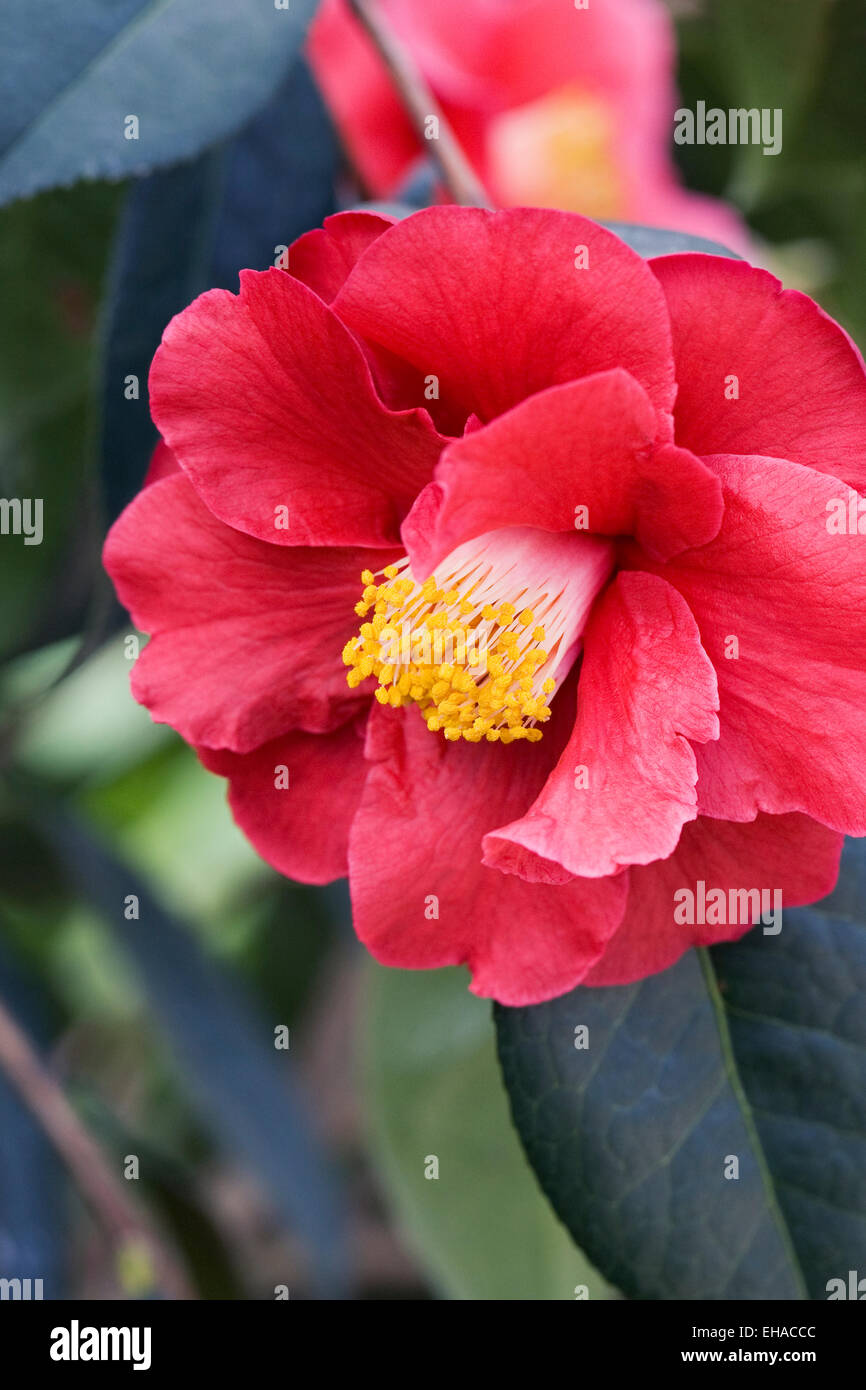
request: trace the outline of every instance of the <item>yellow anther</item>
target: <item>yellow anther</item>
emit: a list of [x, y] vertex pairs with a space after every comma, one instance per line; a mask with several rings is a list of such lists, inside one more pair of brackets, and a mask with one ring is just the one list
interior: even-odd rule
[[[430, 732], [442, 732], [448, 741], [488, 742], [539, 741], [543, 731], [534, 725], [551, 717], [546, 699], [556, 690], [556, 682], [550, 675], [539, 687], [534, 673], [548, 661], [548, 652], [539, 646], [545, 639], [545, 627], [536, 625], [533, 605], [518, 610], [516, 604], [498, 597], [489, 573], [471, 565], [452, 573], [440, 584], [435, 573], [417, 585], [405, 561], [384, 567], [379, 583], [371, 570], [362, 570], [363, 593], [354, 610], [363, 621], [356, 636], [341, 648], [350, 689], [371, 677], [378, 683], [373, 693], [380, 705], [398, 708], [411, 702], [418, 706]], [[559, 643], [561, 629], [554, 629], [553, 641]], [[408, 628], [410, 641], [403, 643]]]

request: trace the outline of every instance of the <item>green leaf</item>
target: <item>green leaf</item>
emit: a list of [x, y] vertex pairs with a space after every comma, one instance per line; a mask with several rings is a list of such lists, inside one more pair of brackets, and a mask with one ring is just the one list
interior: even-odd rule
[[98, 535], [85, 487], [90, 463], [88, 404], [97, 303], [118, 200], [118, 190], [99, 184], [51, 194], [0, 211], [0, 261], [4, 269], [3, 313], [0, 317], [0, 496], [43, 500], [43, 537], [40, 544], [25, 545], [22, 536], [3, 537], [0, 548], [0, 653], [4, 656], [76, 629], [98, 564]]
[[708, 107], [717, 104], [723, 109], [752, 109], [782, 112], [782, 153], [765, 156], [761, 143], [737, 145], [732, 151], [712, 149], [719, 160], [733, 154], [733, 176], [726, 195], [750, 210], [785, 171], [787, 150], [797, 142], [803, 124], [808, 118], [808, 103], [821, 74], [835, 0], [731, 0], [713, 6], [701, 28], [711, 55], [713, 76], [723, 85], [723, 93], [697, 93], [698, 98], [709, 96]]
[[[448, 1297], [460, 1299], [573, 1300], [578, 1286], [586, 1286], [590, 1298], [615, 1297], [570, 1240], [538, 1192], [511, 1127], [495, 1054], [488, 1004], [469, 994], [464, 971], [409, 972], [388, 970], [368, 964], [365, 995], [363, 1084], [371, 1139], [401, 1224], [432, 1278]], [[424, 1177], [431, 1157], [438, 1159], [438, 1179]]]
[[4, 56], [0, 84], [0, 203], [84, 178], [121, 178], [189, 158], [237, 129], [270, 97], [298, 50], [315, 7], [315, 0], [293, 0], [281, 9], [271, 0], [81, 0], [6, 0], [0, 12], [0, 49]]
[[[786, 910], [780, 935], [765, 935], [758, 925], [739, 942], [687, 954], [671, 969], [628, 987], [576, 990], [546, 1005], [519, 1009], [495, 1008], [499, 1051], [516, 1125], [543, 1188], [554, 1207], [602, 1273], [631, 1297], [649, 1299], [825, 1299], [829, 1282], [861, 1264], [866, 1232], [866, 931], [857, 917], [866, 894], [866, 846], [861, 840], [847, 846], [841, 887], [821, 906]], [[575, 1046], [579, 1025], [588, 1028], [588, 1047]]]

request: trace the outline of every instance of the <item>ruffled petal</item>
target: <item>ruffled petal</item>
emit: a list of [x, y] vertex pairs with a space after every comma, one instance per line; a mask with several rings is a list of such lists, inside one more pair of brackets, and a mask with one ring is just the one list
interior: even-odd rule
[[[685, 826], [679, 845], [669, 859], [629, 870], [630, 890], [624, 921], [583, 983], [602, 986], [630, 983], [669, 967], [690, 947], [741, 937], [752, 926], [751, 902], [743, 896], [731, 897], [731, 889], [740, 895], [764, 889], [771, 914], [779, 900], [783, 908], [821, 900], [836, 882], [843, 837], [802, 815], [762, 816], [745, 825], [701, 817]], [[724, 907], [700, 912], [701, 882], [705, 893], [720, 888], [725, 895]], [[681, 921], [689, 913], [684, 890], [694, 895], [693, 917], [725, 916], [725, 921]]]
[[350, 878], [356, 930], [375, 957], [384, 964], [415, 969], [466, 963], [472, 972], [472, 991], [510, 1005], [537, 1003], [567, 991], [581, 980], [620, 922], [627, 891], [626, 877], [561, 884], [559, 868], [552, 864], [550, 882], [530, 884], [481, 864], [481, 838], [505, 810], [518, 815], [535, 796], [566, 733], [567, 721], [537, 744], [452, 744], [429, 732], [414, 711], [387, 711], [377, 706], [371, 714], [368, 741], [369, 775], [350, 837]]
[[236, 822], [263, 859], [284, 875], [305, 883], [323, 884], [346, 875], [349, 829], [360, 800], [367, 769], [363, 754], [365, 715], [361, 716], [328, 734], [291, 733], [246, 754], [199, 748], [199, 756], [207, 769], [230, 780], [228, 799]]
[[161, 439], [155, 446], [144, 481], [143, 486], [147, 487], [153, 483], [179, 472], [180, 467], [175, 456]]
[[584, 634], [584, 658], [579, 680], [576, 725], [560, 759], [527, 815], [486, 835], [484, 863], [529, 879], [546, 878], [550, 860], [576, 876], [599, 877], [617, 873], [629, 864], [646, 864], [672, 853], [684, 824], [697, 816], [697, 762], [690, 742], [718, 738], [718, 692], [714, 670], [701, 645], [696, 623], [680, 595], [664, 581], [648, 574], [622, 573], [599, 600]]
[[315, 291], [325, 303], [330, 304], [336, 296], [359, 258], [378, 237], [394, 223], [393, 218], [361, 210], [337, 213], [326, 218], [322, 227], [310, 230], [297, 239], [289, 249], [288, 264], [289, 273]]
[[670, 311], [679, 388], [675, 411], [677, 442], [698, 454], [751, 454], [790, 459], [841, 479], [866, 492], [866, 373], [860, 354], [844, 330], [803, 293], [784, 289], [772, 274], [739, 261], [693, 253], [659, 258], [648, 262], [664, 290]]
[[605, 535], [635, 535], [656, 558], [666, 558], [688, 547], [703, 545], [718, 532], [722, 513], [721, 487], [715, 475], [691, 453], [668, 443], [655, 447], [656, 415], [645, 392], [626, 371], [615, 369], [542, 391], [443, 450], [433, 481], [417, 500], [401, 531], [416, 572], [429, 573], [448, 553], [470, 538], [506, 526], [531, 526], [550, 531], [582, 530]]
[[719, 681], [721, 734], [717, 743], [697, 749], [700, 811], [727, 820], [751, 820], [759, 810], [777, 814], [798, 810], [835, 829], [856, 835], [866, 834], [866, 582], [862, 534], [831, 534], [831, 502], [843, 502], [846, 519], [859, 500], [835, 479], [789, 461], [763, 457], [708, 457], [724, 488], [725, 512], [721, 530], [712, 542], [660, 566], [635, 553], [623, 553], [625, 564], [653, 569], [683, 594], [698, 624], [703, 645], [715, 666]]
[[359, 624], [354, 609], [360, 589], [360, 571], [370, 561], [378, 568], [396, 558], [393, 551], [272, 546], [229, 528], [212, 515], [183, 474], [175, 474], [143, 490], [111, 528], [103, 558], [120, 597], [140, 629], [153, 635], [133, 669], [132, 692], [158, 722], [168, 722], [191, 743], [245, 752], [295, 727], [317, 732], [333, 729], [356, 711], [366, 697], [348, 689], [340, 652]]
[[614, 235], [577, 214], [524, 208], [497, 212], [452, 206], [428, 208], [394, 225], [371, 246], [357, 264], [334, 303], [334, 309], [353, 330], [438, 379], [440, 389], [486, 422], [538, 390], [615, 367], [624, 368], [645, 388], [664, 425], [673, 402], [674, 383], [667, 312], [659, 284], [642, 259]]
[[381, 545], [396, 540], [401, 519], [430, 478], [443, 441], [425, 411], [392, 412], [380, 401], [361, 348], [318, 295], [290, 275], [272, 268], [264, 272], [242, 271], [240, 295], [217, 289], [201, 296], [168, 325], [150, 373], [151, 410], [164, 439], [213, 513], [230, 525], [260, 539], [284, 545]]

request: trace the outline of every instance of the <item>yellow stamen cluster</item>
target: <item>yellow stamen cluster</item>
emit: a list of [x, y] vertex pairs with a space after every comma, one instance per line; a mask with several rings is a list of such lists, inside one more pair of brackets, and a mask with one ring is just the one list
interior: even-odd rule
[[363, 592], [354, 610], [363, 621], [359, 633], [346, 644], [342, 654], [350, 688], [370, 677], [376, 677], [375, 699], [394, 708], [417, 703], [431, 732], [441, 731], [448, 740], [511, 742], [520, 739], [538, 741], [543, 735], [537, 725], [550, 719], [551, 710], [546, 701], [557, 685], [551, 677], [538, 682], [535, 675], [548, 659], [544, 627], [537, 625], [533, 611], [508, 602], [488, 602], [487, 575], [477, 567], [467, 575], [453, 576], [441, 588], [435, 576], [418, 586], [404, 561], [384, 568], [380, 582], [368, 569], [361, 574]]

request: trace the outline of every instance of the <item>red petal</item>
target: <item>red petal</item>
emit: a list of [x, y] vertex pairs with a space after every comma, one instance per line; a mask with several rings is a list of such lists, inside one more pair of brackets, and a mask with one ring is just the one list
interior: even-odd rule
[[235, 820], [259, 854], [279, 872], [306, 883], [323, 884], [346, 874], [349, 829], [360, 799], [366, 771], [363, 749], [365, 714], [328, 734], [292, 733], [245, 754], [209, 749], [198, 749], [202, 762], [211, 771], [230, 779], [229, 800]]
[[[630, 888], [626, 916], [599, 962], [590, 971], [584, 983], [603, 986], [631, 983], [670, 966], [691, 946], [739, 938], [750, 929], [751, 921], [722, 924], [679, 924], [674, 920], [675, 894], [685, 888], [696, 894], [699, 880], [709, 889], [768, 889], [781, 891], [783, 908], [819, 900], [831, 890], [836, 881], [843, 837], [802, 815], [762, 816], [745, 825], [701, 817], [684, 827], [679, 846], [667, 860], [629, 870]], [[725, 915], [747, 915], [739, 911]]]
[[112, 527], [103, 560], [138, 628], [153, 635], [133, 671], [133, 692], [159, 722], [168, 722], [190, 742], [245, 752], [295, 726], [316, 732], [334, 728], [357, 710], [361, 695], [348, 689], [340, 652], [359, 624], [353, 608], [359, 596], [361, 568], [371, 562], [376, 569], [396, 558], [395, 553], [338, 549], [270, 546], [224, 525], [209, 512], [186, 477], [180, 473], [156, 483], [139, 494]]
[[550, 531], [574, 530], [579, 521], [577, 506], [587, 508], [588, 523], [580, 529], [603, 535], [637, 535], [649, 552], [662, 559], [709, 540], [718, 532], [722, 511], [721, 488], [715, 475], [692, 453], [668, 444], [655, 448], [656, 416], [647, 395], [628, 373], [615, 369], [542, 391], [446, 448], [437, 466], [434, 480], [420, 496], [403, 525], [403, 537], [415, 571], [426, 575], [450, 552], [469, 538], [506, 526], [534, 526]]
[[163, 437], [211, 510], [225, 522], [260, 539], [281, 544], [386, 544], [396, 539], [400, 520], [430, 477], [442, 443], [425, 411], [390, 412], [379, 400], [360, 346], [314, 292], [289, 275], [274, 269], [263, 272], [242, 271], [240, 296], [219, 289], [204, 294], [168, 325], [150, 373], [151, 410]]
[[[675, 412], [677, 442], [699, 454], [752, 454], [786, 458], [838, 477], [866, 491], [866, 374], [859, 352], [843, 330], [802, 292], [783, 290], [776, 277], [736, 260], [686, 253], [649, 261], [665, 292], [670, 311], [679, 386]], [[739, 399], [725, 398], [735, 388], [729, 379], [735, 376]]]
[[[646, 262], [611, 233], [575, 214], [526, 208], [496, 212], [452, 206], [428, 208], [394, 225], [371, 246], [358, 263], [334, 303], [334, 309], [352, 329], [439, 379], [440, 389], [486, 422], [540, 389], [618, 366], [632, 373], [663, 416], [672, 406], [674, 387], [669, 330], [664, 297]], [[575, 268], [577, 247], [586, 247], [588, 267]]]
[[540, 794], [525, 816], [486, 835], [485, 862], [526, 878], [546, 877], [550, 860], [575, 875], [595, 878], [617, 873], [627, 865], [648, 863], [672, 853], [684, 824], [697, 816], [695, 755], [689, 741], [718, 738], [716, 677], [687, 606], [674, 589], [652, 575], [623, 573], [598, 602], [585, 632], [583, 664], [579, 681], [576, 724], [568, 744]]
[[175, 456], [161, 439], [155, 446], [144, 481], [143, 486], [146, 487], [180, 471], [180, 467]]
[[359, 258], [378, 237], [393, 223], [395, 219], [364, 211], [348, 211], [325, 218], [323, 227], [308, 231], [295, 241], [289, 250], [288, 267], [290, 274], [310, 287], [328, 304], [332, 302]]
[[630, 565], [653, 569], [682, 593], [696, 619], [719, 680], [721, 737], [716, 743], [697, 750], [700, 811], [728, 820], [751, 820], [759, 809], [776, 814], [799, 810], [836, 829], [857, 835], [866, 834], [866, 719], [866, 571], [860, 534], [829, 535], [827, 502], [850, 494], [837, 480], [791, 462], [772, 458], [722, 456], [705, 460], [719, 474], [724, 489], [725, 515], [717, 538], [658, 567], [639, 555], [623, 556]]
[[472, 991], [510, 1005], [536, 1003], [566, 991], [579, 982], [619, 923], [627, 891], [626, 877], [559, 884], [556, 865], [549, 883], [529, 883], [481, 865], [481, 838], [504, 813], [519, 814], [537, 792], [566, 731], [535, 744], [452, 744], [429, 732], [415, 710], [387, 711], [375, 705], [369, 722], [368, 753], [372, 765], [350, 837], [350, 874], [356, 931], [383, 964], [418, 969], [467, 962], [473, 974]]

